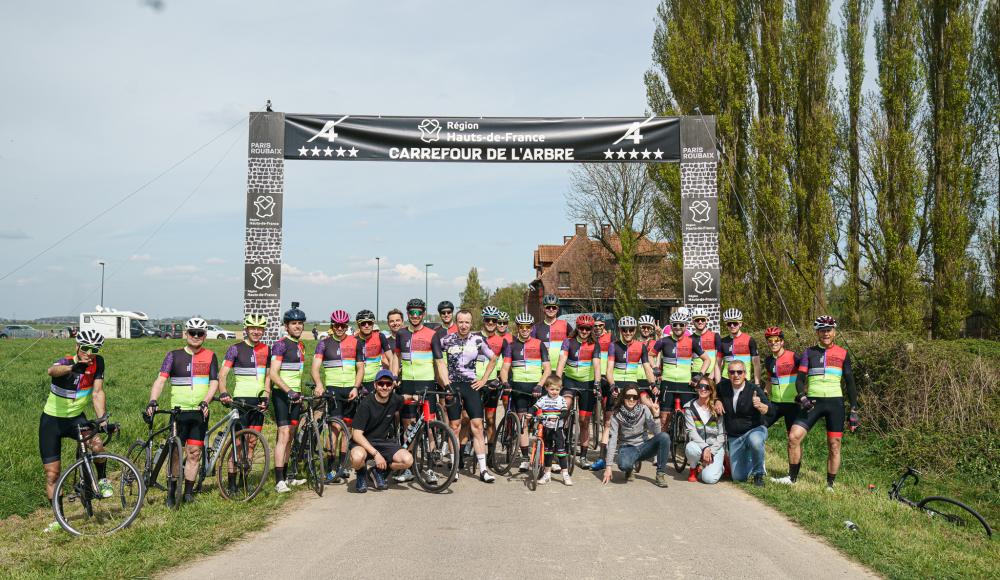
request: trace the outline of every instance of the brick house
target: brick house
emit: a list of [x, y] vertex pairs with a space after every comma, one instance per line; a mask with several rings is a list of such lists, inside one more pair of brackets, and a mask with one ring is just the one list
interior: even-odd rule
[[[607, 250], [599, 239], [590, 239], [587, 224], [576, 224], [574, 236], [564, 236], [562, 245], [539, 245], [534, 253], [535, 280], [530, 284], [526, 302], [527, 310], [540, 320], [541, 314], [541, 297], [549, 293], [555, 294], [560, 299], [561, 313], [586, 312], [611, 312], [615, 301], [613, 284], [616, 266], [613, 254]], [[658, 322], [667, 320], [672, 309], [680, 304], [681, 300], [676, 291], [678, 277], [671, 273], [671, 265], [667, 259], [669, 244], [642, 238], [637, 253], [639, 277], [639, 294], [647, 309], [633, 315], [651, 314]], [[603, 226], [601, 235], [614, 248], [621, 247], [617, 236], [611, 232], [609, 226]]]

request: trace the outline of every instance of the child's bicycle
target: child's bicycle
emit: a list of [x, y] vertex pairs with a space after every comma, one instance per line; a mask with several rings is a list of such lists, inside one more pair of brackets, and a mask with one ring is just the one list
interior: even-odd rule
[[531, 433], [529, 437], [529, 461], [527, 485], [530, 491], [535, 491], [537, 487], [537, 483], [543, 468], [545, 451], [543, 418], [539, 415], [533, 415], [528, 420], [527, 430]]
[[930, 496], [917, 501], [911, 500], [902, 495], [901, 491], [907, 480], [912, 478], [914, 485], [918, 484], [920, 472], [908, 466], [906, 470], [894, 484], [888, 493], [889, 498], [900, 502], [911, 507], [923, 510], [932, 518], [939, 517], [957, 526], [978, 528], [980, 524], [988, 537], [992, 537], [992, 530], [984, 518], [970, 507], [957, 500], [942, 496]]

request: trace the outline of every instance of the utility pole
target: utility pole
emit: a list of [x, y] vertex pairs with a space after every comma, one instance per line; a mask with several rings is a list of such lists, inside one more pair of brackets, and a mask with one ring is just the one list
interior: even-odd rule
[[105, 261], [99, 261], [98, 263], [101, 267], [101, 285], [100, 304], [103, 309], [104, 303], [104, 292], [105, 270], [105, 265], [106, 265]]
[[380, 263], [381, 257], [377, 256], [375, 257], [377, 264], [376, 291], [376, 310], [375, 312], [377, 321], [380, 315], [379, 301], [380, 293]]
[[428, 304], [429, 296], [428, 290], [429, 286], [428, 281], [429, 273], [428, 275], [429, 268], [435, 264], [429, 263], [425, 263], [425, 304], [429, 312], [429, 306]]

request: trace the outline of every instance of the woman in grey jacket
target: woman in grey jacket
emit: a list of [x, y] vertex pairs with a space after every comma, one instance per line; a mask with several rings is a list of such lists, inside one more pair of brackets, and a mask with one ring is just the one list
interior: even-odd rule
[[[669, 434], [661, 431], [658, 415], [654, 415], [646, 405], [639, 405], [639, 392], [637, 387], [633, 385], [623, 390], [612, 412], [603, 482], [608, 483], [612, 477], [612, 463], [617, 451], [617, 462], [619, 469], [626, 473], [626, 481], [633, 479], [633, 470], [638, 461], [651, 459], [656, 455], [657, 461], [656, 485], [667, 488], [667, 477], [666, 470], [671, 446]], [[647, 430], [652, 436], [647, 438]]]
[[703, 483], [712, 484], [717, 483], [723, 474], [726, 437], [722, 415], [715, 410], [716, 392], [714, 383], [710, 378], [700, 377], [695, 386], [698, 398], [685, 405], [684, 409], [688, 439], [685, 450], [691, 468], [688, 481], [695, 482], [700, 478]]

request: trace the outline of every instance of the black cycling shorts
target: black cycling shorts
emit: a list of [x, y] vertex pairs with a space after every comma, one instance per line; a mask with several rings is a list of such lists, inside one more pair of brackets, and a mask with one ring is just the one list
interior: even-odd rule
[[[440, 388], [434, 380], [402, 380], [396, 391], [402, 395], [417, 395], [422, 394], [425, 389], [436, 390]], [[400, 419], [414, 419], [420, 414], [421, 405], [416, 402], [407, 401], [400, 411]], [[438, 415], [437, 395], [429, 395], [428, 398], [431, 414]]]
[[610, 384], [607, 379], [602, 377], [601, 382], [601, 392], [603, 408], [605, 413], [610, 413], [614, 403], [614, 399], [612, 396]]
[[[680, 404], [682, 408], [689, 402], [697, 398], [697, 395], [688, 383], [681, 382], [663, 381], [660, 385], [659, 407], [661, 412], [667, 411], [674, 412], [674, 397], [680, 396]], [[679, 395], [676, 393], [667, 391], [684, 391]]]
[[[447, 410], [448, 419], [455, 422], [461, 418], [463, 408], [471, 420], [484, 418], [484, 410], [482, 396], [480, 392], [473, 389], [470, 382], [462, 382], [460, 383], [451, 383], [452, 388], [458, 396], [453, 397], [452, 403], [448, 405]], [[487, 389], [484, 385], [480, 390]]]
[[826, 417], [827, 437], [832, 438], [842, 438], [845, 421], [845, 411], [843, 397], [819, 397], [810, 399], [815, 406], [807, 413], [802, 414], [795, 420], [795, 424], [803, 427], [808, 431], [816, 424], [821, 417]]
[[54, 417], [43, 412], [40, 417], [39, 428], [39, 451], [43, 465], [61, 460], [61, 438], [67, 438], [77, 441], [78, 433], [76, 425], [88, 422], [84, 414], [69, 418]]
[[485, 385], [481, 390], [483, 399], [483, 406], [486, 413], [495, 413], [500, 403], [500, 396], [502, 388], [492, 389]]
[[[369, 442], [376, 451], [381, 454], [387, 463], [388, 464], [392, 464], [394, 456], [398, 451], [404, 449], [399, 444], [397, 440], [369, 440]], [[373, 459], [374, 455], [368, 454], [367, 459]], [[358, 445], [352, 442], [351, 447], [352, 449]]]
[[297, 426], [302, 412], [302, 405], [298, 404], [292, 405], [286, 392], [278, 387], [272, 390], [272, 404], [275, 421], [278, 427], [289, 426]]
[[185, 446], [194, 446], [203, 447], [205, 437], [207, 430], [207, 420], [201, 410], [189, 410], [178, 413], [176, 421], [178, 437]]
[[579, 412], [581, 416], [588, 416], [593, 413], [596, 403], [592, 381], [579, 381], [563, 376], [563, 387], [560, 393], [563, 396], [574, 394], [578, 395], [579, 403]]
[[511, 382], [512, 411], [520, 413], [528, 412], [534, 404], [536, 399], [533, 392], [538, 383], [532, 382]]
[[786, 431], [789, 431], [798, 418], [801, 407], [796, 403], [777, 403], [770, 401], [775, 407], [777, 412], [767, 415], [765, 419], [768, 427], [770, 427], [783, 417], [785, 421]]
[[349, 425], [354, 417], [360, 397], [360, 395], [353, 400], [347, 400], [353, 387], [326, 387], [325, 392], [328, 395], [332, 395], [332, 399], [328, 400], [327, 405], [327, 412], [330, 417], [337, 417], [341, 418]]
[[[261, 432], [264, 421], [264, 414], [259, 409], [255, 410], [248, 410], [241, 407], [237, 407], [239, 415], [239, 424], [241, 429], [251, 429]], [[260, 401], [257, 397], [233, 397], [235, 401], [256, 407]]]
[[[647, 379], [637, 379], [637, 381], [630, 384], [634, 384], [638, 388], [640, 395], [644, 393], [651, 394], [651, 385]], [[622, 383], [623, 385], [629, 383]]]

